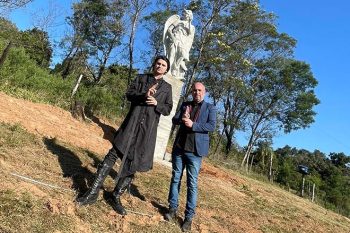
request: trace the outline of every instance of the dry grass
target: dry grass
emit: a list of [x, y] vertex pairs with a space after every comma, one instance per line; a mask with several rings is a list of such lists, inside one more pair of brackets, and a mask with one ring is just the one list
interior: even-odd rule
[[[168, 189], [171, 172], [169, 168], [156, 164], [151, 172], [137, 174], [131, 189], [131, 194], [124, 194], [121, 201], [129, 211], [129, 215], [122, 217], [116, 214], [105, 199], [113, 188], [113, 179], [116, 175], [118, 164], [107, 179], [104, 186], [105, 190], [101, 194], [97, 203], [86, 207], [79, 207], [75, 205], [74, 200], [77, 194], [84, 192], [91, 183], [97, 164], [101, 161], [102, 156], [55, 139], [44, 138], [28, 133], [18, 125], [12, 126], [5, 124], [0, 124], [0, 173], [1, 177], [0, 196], [0, 232], [180, 232], [180, 226], [163, 221], [163, 215], [166, 210]], [[338, 232], [349, 232], [350, 226], [350, 220], [285, 191], [271, 184], [262, 182], [239, 174], [231, 170], [205, 163], [202, 169], [199, 180], [199, 198], [197, 212], [193, 226], [193, 232]], [[57, 189], [29, 182], [12, 175], [13, 172], [49, 184], [61, 187]], [[186, 187], [182, 186], [179, 216], [179, 222], [183, 217]]]

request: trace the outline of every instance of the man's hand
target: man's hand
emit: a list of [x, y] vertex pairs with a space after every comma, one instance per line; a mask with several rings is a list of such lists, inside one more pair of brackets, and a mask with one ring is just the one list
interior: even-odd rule
[[190, 106], [186, 106], [185, 109], [184, 114], [183, 112], [182, 118], [183, 120], [189, 118], [190, 118], [190, 113], [191, 109], [190, 111]]
[[158, 83], [155, 84], [151, 87], [150, 88], [147, 92], [146, 95], [146, 97], [152, 96], [158, 91], [156, 89], [158, 85]]
[[147, 105], [152, 105], [156, 106], [157, 104], [157, 100], [152, 96], [148, 96], [146, 102]]
[[190, 128], [192, 128], [193, 124], [193, 121], [189, 118], [182, 118], [182, 120], [185, 125], [186, 126]]
[[187, 119], [191, 118], [190, 117], [190, 114], [187, 112], [185, 112], [182, 117], [182, 120]]

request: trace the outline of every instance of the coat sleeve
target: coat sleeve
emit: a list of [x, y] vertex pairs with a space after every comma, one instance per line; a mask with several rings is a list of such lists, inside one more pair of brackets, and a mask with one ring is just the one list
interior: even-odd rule
[[210, 104], [208, 108], [209, 112], [207, 121], [203, 123], [201, 122], [194, 122], [191, 130], [197, 133], [213, 132], [215, 130], [216, 124], [216, 111], [217, 111], [215, 106]]
[[175, 125], [180, 125], [182, 122], [182, 118], [184, 106], [184, 103], [183, 103], [177, 112], [172, 119], [172, 123]]
[[169, 116], [173, 106], [172, 93], [172, 87], [169, 85], [166, 97], [165, 97], [164, 101], [158, 101], [157, 99], [157, 106], [155, 108], [156, 111], [165, 116]]
[[142, 77], [141, 75], [137, 75], [137, 76], [130, 85], [126, 93], [127, 100], [134, 104], [138, 105], [139, 104], [145, 104], [146, 98], [145, 96], [147, 92], [143, 91]]

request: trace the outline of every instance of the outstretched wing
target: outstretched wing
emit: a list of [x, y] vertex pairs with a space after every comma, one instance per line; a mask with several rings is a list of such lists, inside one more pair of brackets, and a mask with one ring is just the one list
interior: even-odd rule
[[168, 44], [166, 40], [167, 35], [167, 31], [170, 26], [172, 25], [176, 25], [179, 20], [180, 20], [180, 16], [178, 15], [173, 15], [169, 17], [165, 23], [164, 27], [163, 36], [164, 52], [167, 57], [168, 50], [167, 46]]

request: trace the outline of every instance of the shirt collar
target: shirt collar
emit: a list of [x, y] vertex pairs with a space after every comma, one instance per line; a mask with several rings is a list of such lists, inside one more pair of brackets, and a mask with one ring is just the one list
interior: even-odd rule
[[200, 101], [202, 102], [197, 103], [194, 101], [192, 101], [192, 105], [195, 106], [201, 106], [204, 100]]

